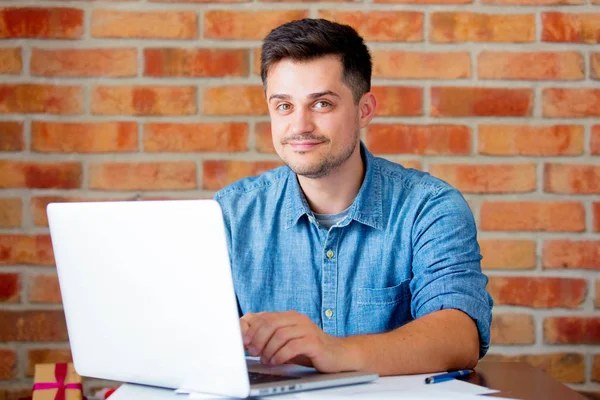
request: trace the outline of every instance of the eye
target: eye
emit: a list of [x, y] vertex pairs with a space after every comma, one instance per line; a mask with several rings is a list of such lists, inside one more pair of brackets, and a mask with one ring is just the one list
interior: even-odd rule
[[287, 103], [281, 103], [275, 108], [279, 111], [289, 111], [291, 109], [291, 105]]
[[315, 103], [315, 107], [320, 109], [329, 108], [332, 106], [329, 102], [321, 100]]

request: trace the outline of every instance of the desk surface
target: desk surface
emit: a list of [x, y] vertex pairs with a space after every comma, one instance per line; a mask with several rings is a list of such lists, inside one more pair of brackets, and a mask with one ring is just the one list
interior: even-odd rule
[[489, 362], [481, 361], [475, 369], [475, 373], [462, 379], [467, 382], [484, 386], [493, 389], [500, 390], [500, 393], [489, 396], [514, 398], [526, 400], [586, 400], [583, 396], [578, 393], [567, 386], [559, 382], [541, 370], [523, 362]]

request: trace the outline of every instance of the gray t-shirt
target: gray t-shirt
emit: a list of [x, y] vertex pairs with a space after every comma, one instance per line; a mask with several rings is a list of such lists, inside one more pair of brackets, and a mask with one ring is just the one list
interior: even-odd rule
[[347, 215], [349, 211], [351, 206], [339, 213], [333, 214], [323, 214], [313, 213], [315, 218], [319, 225], [323, 226], [328, 229], [329, 229], [336, 224], [344, 219]]

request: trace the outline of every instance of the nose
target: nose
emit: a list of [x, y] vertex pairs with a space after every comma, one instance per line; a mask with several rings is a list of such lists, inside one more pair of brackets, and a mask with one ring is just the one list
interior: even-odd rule
[[300, 135], [310, 133], [314, 131], [314, 123], [311, 116], [310, 112], [303, 109], [298, 109], [292, 114], [293, 122], [292, 131], [294, 135]]

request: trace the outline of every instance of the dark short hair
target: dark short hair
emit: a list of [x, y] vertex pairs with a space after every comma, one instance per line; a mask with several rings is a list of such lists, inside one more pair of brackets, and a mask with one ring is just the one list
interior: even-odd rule
[[271, 66], [282, 60], [287, 59], [301, 62], [331, 55], [340, 57], [343, 68], [343, 82], [351, 89], [355, 103], [359, 101], [362, 95], [370, 91], [371, 84], [372, 62], [370, 53], [361, 36], [352, 27], [323, 19], [311, 19], [307, 18], [286, 23], [272, 30], [264, 39], [261, 51], [261, 77], [266, 92], [267, 84], [267, 74]]

